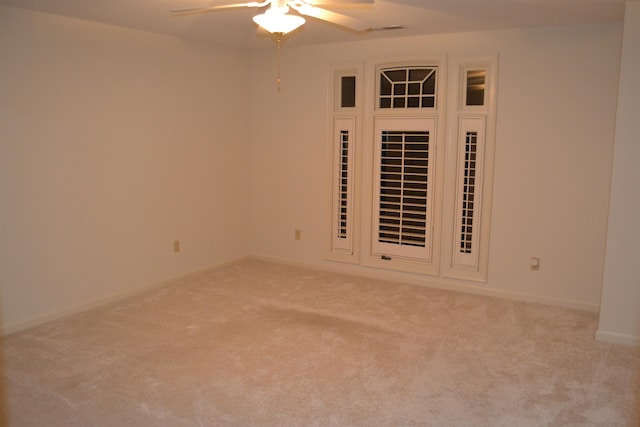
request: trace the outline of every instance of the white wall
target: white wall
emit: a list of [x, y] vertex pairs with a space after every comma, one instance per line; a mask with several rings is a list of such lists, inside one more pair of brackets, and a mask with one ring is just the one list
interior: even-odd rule
[[[313, 266], [484, 293], [527, 299], [598, 310], [603, 269], [622, 26], [615, 24], [435, 36], [295, 48], [284, 45], [282, 63], [283, 91], [276, 92], [276, 49], [248, 54], [148, 33], [0, 7], [0, 293], [4, 331], [14, 330], [106, 298], [248, 254]], [[500, 54], [495, 179], [488, 283], [481, 285], [340, 265], [323, 261], [323, 244], [327, 231], [325, 197], [327, 177], [327, 75], [329, 63], [393, 56], [422, 54]], [[543, 262], [539, 273], [528, 270], [530, 256], [539, 256]], [[182, 241], [182, 253], [172, 254], [172, 240]], [[302, 241], [294, 241], [294, 228], [302, 228]]]
[[[278, 93], [274, 82], [276, 70], [275, 51], [255, 52], [252, 58], [251, 147], [251, 195], [252, 255], [381, 277], [596, 310], [600, 303], [620, 53], [621, 24], [601, 24], [584, 26], [445, 35], [295, 48], [284, 45], [282, 55], [282, 92]], [[475, 55], [500, 54], [495, 177], [488, 283], [482, 285], [385, 272], [330, 263], [323, 260], [323, 244], [328, 228], [325, 203], [328, 139], [327, 119], [328, 67], [331, 62], [364, 61], [370, 58], [414, 56], [422, 53], [470, 54]], [[529, 259], [533, 256], [542, 258], [540, 272], [529, 271]], [[294, 241], [294, 228], [302, 228], [302, 241]]]
[[[248, 54], [160, 35], [0, 7], [0, 280], [4, 331], [12, 331], [101, 300], [195, 270], [248, 255], [248, 128]], [[173, 239], [180, 239], [183, 251], [175, 255], [172, 250]]]
[[640, 344], [640, 277], [635, 269], [640, 253], [640, 185], [640, 86], [637, 81], [640, 74], [640, 2], [626, 2], [617, 117], [609, 218], [600, 321], [597, 335], [598, 339], [608, 341]]

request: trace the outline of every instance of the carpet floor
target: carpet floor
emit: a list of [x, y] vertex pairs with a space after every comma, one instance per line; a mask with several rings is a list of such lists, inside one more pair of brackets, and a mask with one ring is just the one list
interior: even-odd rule
[[478, 296], [374, 280], [249, 260], [191, 276], [162, 288], [4, 337], [4, 423], [11, 426], [504, 426], [640, 426], [640, 353], [637, 348], [594, 342], [597, 314], [535, 304]]

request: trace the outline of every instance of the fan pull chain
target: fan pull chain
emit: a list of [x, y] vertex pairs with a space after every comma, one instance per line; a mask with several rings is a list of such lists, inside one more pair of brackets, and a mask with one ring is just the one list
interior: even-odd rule
[[281, 36], [279, 33], [277, 36], [277, 80], [276, 78], [277, 86], [277, 90], [281, 92]]

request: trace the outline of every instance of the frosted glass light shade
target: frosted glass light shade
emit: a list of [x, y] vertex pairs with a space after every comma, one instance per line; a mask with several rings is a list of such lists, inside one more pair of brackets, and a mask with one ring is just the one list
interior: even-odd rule
[[273, 9], [269, 9], [264, 13], [253, 17], [254, 22], [271, 33], [280, 33], [285, 34], [294, 30], [305, 23], [305, 19], [299, 16], [286, 14]]

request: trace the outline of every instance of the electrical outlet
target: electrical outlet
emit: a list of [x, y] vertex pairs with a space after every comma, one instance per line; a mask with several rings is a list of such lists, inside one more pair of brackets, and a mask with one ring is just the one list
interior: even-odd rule
[[540, 259], [536, 257], [532, 257], [530, 260], [530, 269], [536, 271], [538, 271], [540, 267]]
[[301, 240], [301, 229], [296, 229], [295, 232], [295, 240]]
[[180, 252], [180, 241], [178, 240], [174, 240], [173, 243], [173, 252], [176, 253]]

